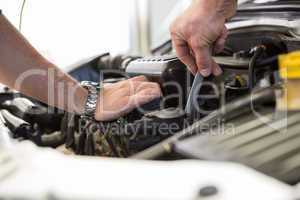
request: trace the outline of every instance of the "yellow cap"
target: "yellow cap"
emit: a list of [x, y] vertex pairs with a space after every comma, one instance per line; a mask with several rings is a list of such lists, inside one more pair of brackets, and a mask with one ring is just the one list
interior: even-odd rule
[[282, 55], [279, 56], [279, 62], [280, 74], [281, 78], [286, 79], [299, 79], [300, 77], [300, 51], [296, 51], [288, 54]]

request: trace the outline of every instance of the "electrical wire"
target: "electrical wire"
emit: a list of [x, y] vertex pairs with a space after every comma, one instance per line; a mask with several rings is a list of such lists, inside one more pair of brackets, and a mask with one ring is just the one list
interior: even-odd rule
[[24, 9], [26, 2], [26, 0], [23, 0], [23, 1], [20, 13], [19, 24], [19, 29], [20, 33], [22, 29], [22, 25], [23, 15]]
[[163, 55], [168, 53], [172, 51], [172, 41], [170, 40], [169, 40], [165, 41], [165, 42], [161, 44], [157, 47], [151, 50], [151, 53], [154, 54], [159, 55]]
[[263, 59], [263, 60], [257, 62], [259, 63], [255, 64], [258, 66], [256, 67], [264, 67], [270, 65], [276, 65], [278, 62], [278, 55], [271, 57]]

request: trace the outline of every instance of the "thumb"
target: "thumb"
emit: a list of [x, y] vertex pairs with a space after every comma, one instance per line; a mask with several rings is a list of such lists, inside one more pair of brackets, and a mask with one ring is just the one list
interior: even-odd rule
[[193, 51], [195, 55], [198, 71], [199, 72], [205, 77], [209, 76], [212, 72], [212, 66], [211, 49], [208, 47], [203, 47], [199, 49], [194, 49]]

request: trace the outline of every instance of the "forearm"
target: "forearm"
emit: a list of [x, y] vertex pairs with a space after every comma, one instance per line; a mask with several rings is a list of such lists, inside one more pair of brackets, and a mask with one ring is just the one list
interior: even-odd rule
[[83, 88], [73, 79], [68, 75], [64, 73], [53, 64], [48, 61], [37, 52], [29, 43], [9, 22], [3, 15], [0, 15], [0, 82], [26, 95], [30, 96], [50, 105], [70, 112], [82, 113], [84, 108], [85, 100], [88, 92]]

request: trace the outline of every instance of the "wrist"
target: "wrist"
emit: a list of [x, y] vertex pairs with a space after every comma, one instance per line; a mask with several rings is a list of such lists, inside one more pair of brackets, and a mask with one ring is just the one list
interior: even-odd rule
[[237, 6], [237, 0], [194, 0], [193, 1], [191, 5], [191, 6], [204, 12], [205, 13], [209, 12], [208, 11], [215, 14], [219, 18], [224, 19], [224, 21], [228, 20], [235, 15]]
[[83, 116], [93, 119], [95, 119], [95, 114], [96, 112], [99, 95], [100, 89], [100, 84], [95, 82], [87, 81], [83, 81], [82, 83], [81, 81], [81, 86], [87, 91], [87, 95], [85, 97], [83, 112]]
[[81, 87], [80, 86], [76, 92], [75, 91], [74, 113], [76, 113], [78, 115], [83, 115], [85, 111], [85, 106], [88, 96], [88, 92], [85, 88]]

